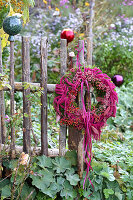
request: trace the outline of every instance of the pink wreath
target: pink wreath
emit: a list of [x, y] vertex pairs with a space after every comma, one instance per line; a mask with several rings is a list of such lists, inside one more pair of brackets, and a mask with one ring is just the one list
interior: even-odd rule
[[[69, 126], [73, 126], [79, 130], [89, 128], [91, 135], [96, 140], [100, 139], [101, 132], [101, 128], [106, 125], [106, 122], [109, 117], [115, 117], [116, 113], [116, 103], [118, 100], [117, 94], [114, 90], [115, 86], [111, 81], [111, 80], [107, 75], [102, 73], [100, 69], [96, 68], [92, 69], [86, 67], [83, 72], [80, 68], [72, 68], [67, 74], [61, 78], [60, 83], [56, 85], [55, 91], [57, 95], [54, 100], [54, 107], [56, 111], [57, 116], [60, 116], [60, 123], [65, 124]], [[96, 96], [97, 104], [91, 104], [90, 98], [88, 98], [88, 105], [86, 109], [84, 98], [83, 100], [83, 94], [84, 86], [87, 90], [87, 94], [89, 95], [91, 91], [96, 91]], [[80, 91], [81, 93], [82, 107], [81, 109], [76, 101], [77, 96]]]

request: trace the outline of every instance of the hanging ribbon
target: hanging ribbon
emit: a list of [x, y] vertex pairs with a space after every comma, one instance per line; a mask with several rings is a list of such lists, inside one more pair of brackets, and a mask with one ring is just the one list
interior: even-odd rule
[[[82, 80], [81, 85], [81, 97], [82, 107], [82, 111], [84, 122], [85, 133], [83, 143], [83, 155], [86, 165], [87, 169], [86, 167], [86, 174], [83, 184], [83, 189], [85, 188], [85, 184], [87, 177], [88, 177], [91, 185], [93, 189], [94, 192], [94, 187], [90, 179], [90, 176], [89, 178], [88, 175], [91, 168], [92, 172], [93, 170], [91, 166], [92, 150], [92, 146], [91, 131], [89, 122], [90, 118], [91, 102], [88, 101], [88, 112], [86, 112], [84, 97], [84, 80]], [[79, 50], [79, 48], [75, 50], [77, 50], [78, 51], [77, 55], [77, 59], [76, 66], [81, 70], [80, 66], [81, 67], [82, 66], [80, 62], [79, 55], [80, 52], [83, 51], [83, 57], [84, 55], [84, 41], [83, 43], [83, 47]], [[87, 81], [85, 81], [85, 83], [87, 87], [87, 90], [89, 96], [90, 94], [89, 86]], [[84, 72], [85, 70], [85, 63], [84, 65]], [[89, 196], [90, 196], [94, 193], [92, 192]], [[89, 148], [88, 147], [89, 144]], [[84, 152], [85, 150], [85, 154]], [[88, 160], [89, 158], [89, 162]], [[89, 153], [88, 151], [89, 150]]]

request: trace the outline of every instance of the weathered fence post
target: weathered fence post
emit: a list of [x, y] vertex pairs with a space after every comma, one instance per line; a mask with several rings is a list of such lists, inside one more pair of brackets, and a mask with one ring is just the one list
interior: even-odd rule
[[[79, 140], [77, 152], [78, 160], [78, 172], [81, 179], [83, 172], [83, 165], [84, 167], [83, 159], [83, 155], [84, 151], [83, 146], [83, 141], [84, 137], [82, 131], [79, 131]], [[84, 61], [85, 63], [84, 58], [84, 51], [82, 51], [84, 50], [80, 51], [79, 56], [79, 60], [82, 65], [83, 67], [84, 65]], [[83, 48], [84, 45], [84, 41], [83, 40], [79, 40], [79, 50]], [[79, 97], [79, 108], [82, 109], [82, 108], [83, 104], [82, 106], [81, 96], [81, 92], [80, 90]], [[85, 94], [85, 91], [83, 91], [83, 94]]]
[[91, 0], [90, 3], [90, 15], [89, 22], [89, 26], [88, 30], [89, 36], [87, 39], [87, 65], [92, 65], [92, 59], [93, 45], [93, 33], [92, 29], [94, 16], [94, 12], [95, 0]]
[[[0, 111], [0, 117], [1, 125], [0, 127], [1, 131], [0, 129], [1, 135], [1, 142], [4, 143], [6, 138], [6, 132], [5, 117], [5, 103], [4, 96], [4, 92], [2, 89], [0, 92], [0, 108], [1, 106]], [[3, 74], [2, 59], [2, 50], [1, 41], [1, 37], [0, 40], [0, 73]]]
[[10, 84], [11, 88], [10, 93], [10, 114], [12, 118], [11, 125], [11, 157], [14, 158], [15, 158], [15, 128], [13, 123], [14, 123], [13, 119], [15, 111], [14, 98], [14, 41], [10, 41]]
[[92, 67], [92, 45], [93, 47], [92, 41], [92, 37], [93, 36], [87, 38], [87, 65], [91, 65]]
[[[30, 88], [25, 89], [23, 86], [23, 151], [27, 153], [30, 153], [31, 144], [30, 131], [30, 101], [28, 99], [28, 95], [30, 95]], [[30, 83], [30, 54], [29, 41], [29, 37], [24, 36], [23, 38], [22, 36], [22, 80], [23, 84], [26, 83]]]
[[[70, 150], [75, 150], [77, 151], [78, 167], [78, 171], [80, 178], [82, 177], [83, 169], [83, 141], [84, 135], [83, 137], [82, 131], [79, 131], [73, 127], [69, 127], [68, 144]], [[80, 63], [84, 66], [84, 54], [83, 50], [81, 51], [80, 51], [79, 55], [79, 59]], [[82, 108], [81, 95], [81, 94], [80, 92], [78, 96], [78, 100], [77, 104], [78, 103], [80, 108]], [[83, 40], [79, 40], [79, 50], [81, 50], [83, 48], [84, 42]]]
[[47, 156], [48, 156], [48, 146], [47, 129], [47, 52], [48, 44], [47, 37], [43, 37], [45, 38], [41, 38], [41, 48], [40, 46], [41, 50], [41, 84], [40, 84], [43, 89], [41, 96], [41, 153], [43, 156], [43, 154]]
[[[65, 74], [65, 73], [67, 69], [67, 40], [65, 39], [61, 39], [60, 55], [61, 67], [61, 73], [60, 71], [61, 77]], [[64, 156], [66, 151], [66, 140], [67, 126], [65, 125], [60, 125], [59, 141], [59, 154], [60, 156]]]

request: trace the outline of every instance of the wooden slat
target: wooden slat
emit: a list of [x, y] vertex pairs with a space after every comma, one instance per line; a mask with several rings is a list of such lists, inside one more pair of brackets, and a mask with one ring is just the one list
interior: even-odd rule
[[43, 156], [43, 154], [47, 156], [48, 154], [48, 146], [47, 129], [47, 52], [48, 42], [46, 37], [42, 38], [41, 39], [41, 87], [43, 87], [43, 92], [41, 96], [41, 153]]
[[87, 65], [91, 65], [92, 67], [92, 48], [93, 46], [92, 41], [92, 37], [93, 36], [87, 38]]
[[93, 45], [93, 32], [92, 28], [93, 26], [94, 12], [95, 0], [91, 0], [90, 3], [90, 12], [89, 16], [90, 14], [89, 25], [89, 30], [88, 28], [89, 37], [87, 39], [87, 65], [92, 65], [93, 63], [92, 64], [92, 59]]
[[[14, 90], [17, 91], [22, 91], [23, 90], [22, 83], [23, 82], [15, 82], [14, 85]], [[55, 90], [56, 84], [47, 84], [47, 91], [48, 93], [52, 93], [56, 91]], [[37, 91], [35, 90], [39, 89], [40, 85], [40, 83], [31, 83], [29, 84], [33, 87], [31, 87], [31, 91]], [[2, 89], [5, 91], [9, 90], [10, 89], [6, 86]], [[10, 84], [7, 82], [5, 82], [5, 84]]]
[[[5, 117], [5, 104], [4, 95], [4, 91], [0, 91], [0, 105], [1, 109], [0, 114], [1, 124], [0, 128], [1, 126], [0, 130], [1, 128], [1, 135], [2, 143], [4, 143], [6, 138], [6, 132]], [[2, 59], [2, 51], [1, 42], [1, 38], [0, 41], [0, 73], [3, 74]]]
[[[59, 156], [59, 149], [54, 148], [54, 149], [49, 148], [48, 151], [48, 156], [50, 157], [54, 157]], [[33, 149], [35, 148], [31, 146], [31, 154], [36, 155], [41, 155], [41, 147], [36, 147], [36, 149]], [[5, 152], [5, 151], [9, 153], [9, 154], [6, 155], [9, 156], [11, 152], [10, 149], [10, 145], [6, 145], [2, 144], [1, 146], [1, 150]], [[20, 155], [23, 151], [23, 146], [16, 145], [15, 147], [16, 151], [16, 156], [20, 156]]]
[[61, 77], [65, 75], [67, 68], [67, 40], [65, 39], [61, 39], [60, 54], [60, 62], [61, 66], [60, 73]]
[[[13, 117], [15, 112], [14, 99], [14, 41], [11, 41], [10, 44], [10, 85], [12, 89], [10, 91], [10, 113], [11, 117]], [[13, 158], [15, 158], [15, 128], [11, 120], [11, 153], [12, 151], [11, 156]]]
[[[83, 141], [84, 137], [81, 130], [80, 132], [79, 130], [78, 134], [79, 140], [77, 151], [78, 163], [78, 173], [80, 178], [82, 178], [83, 170], [83, 150], [84, 152], [83, 147]], [[84, 66], [84, 61], [85, 63], [84, 58], [84, 54], [83, 49], [79, 54], [79, 59], [80, 63]], [[78, 98], [79, 104], [79, 108], [82, 109], [81, 93], [80, 91], [79, 96], [79, 100]], [[79, 40], [79, 49], [82, 49], [84, 45], [84, 41], [83, 40]]]
[[[61, 39], [60, 54], [61, 70], [60, 72], [61, 76], [62, 77], [65, 73], [67, 69], [67, 40], [65, 39]], [[66, 151], [66, 140], [67, 126], [65, 125], [60, 125], [59, 140], [59, 154], [60, 156], [64, 156]]]
[[[69, 127], [68, 144], [69, 149], [71, 150], [75, 150], [77, 151], [78, 165], [78, 173], [80, 177], [81, 178], [82, 178], [83, 168], [83, 137], [84, 139], [82, 132], [83, 131], [79, 131], [73, 127]], [[80, 63], [84, 66], [84, 54], [83, 49], [79, 54], [79, 59]], [[80, 109], [82, 108], [81, 93], [81, 91], [78, 96], [78, 100], [77, 104], [79, 104]], [[79, 50], [83, 48], [84, 42], [83, 40], [79, 40]]]
[[[30, 154], [31, 143], [30, 132], [30, 121], [29, 117], [30, 113], [30, 103], [28, 99], [27, 95], [30, 95], [30, 88], [26, 89], [23, 88], [23, 151]], [[30, 81], [30, 54], [29, 41], [29, 37], [22, 37], [22, 82], [26, 82], [29, 83]]]

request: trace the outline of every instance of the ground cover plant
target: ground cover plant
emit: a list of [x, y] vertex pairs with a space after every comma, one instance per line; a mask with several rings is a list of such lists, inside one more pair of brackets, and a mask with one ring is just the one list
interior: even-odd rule
[[[132, 154], [133, 150], [129, 147], [133, 145], [133, 138], [130, 131], [130, 140], [123, 136], [123, 139], [118, 133], [120, 132], [114, 132], [106, 129], [103, 133], [107, 135], [106, 140], [102, 137], [101, 142], [93, 143], [93, 154], [92, 165], [93, 171], [91, 171], [89, 175], [93, 183], [94, 187], [94, 192], [88, 179], [87, 180], [85, 185], [85, 189], [83, 189], [83, 183], [86, 173], [85, 171], [83, 175], [83, 179], [80, 180], [76, 172], [77, 168], [77, 163], [76, 152], [73, 151], [66, 154], [65, 158], [61, 157], [53, 158], [48, 158], [44, 156], [40, 156], [32, 159], [32, 157], [30, 162], [25, 156], [22, 160], [22, 154], [19, 160], [10, 161], [7, 158], [3, 160], [3, 169], [4, 167], [3, 175], [5, 178], [0, 180], [1, 200], [11, 196], [13, 184], [18, 186], [14, 192], [14, 194], [16, 197], [20, 194], [20, 199], [26, 198], [33, 191], [31, 195], [32, 199], [72, 199], [77, 196], [81, 199], [85, 198], [89, 199], [103, 200], [105, 199], [128, 200], [133, 198], [132, 189], [132, 169], [133, 161]], [[5, 168], [11, 175], [4, 174]], [[92, 196], [89, 198], [88, 195], [93, 192]]]

